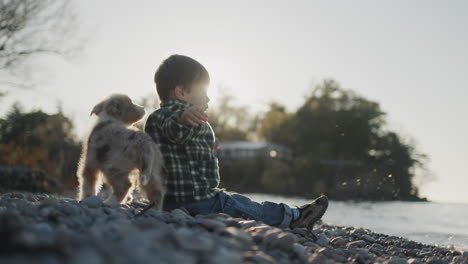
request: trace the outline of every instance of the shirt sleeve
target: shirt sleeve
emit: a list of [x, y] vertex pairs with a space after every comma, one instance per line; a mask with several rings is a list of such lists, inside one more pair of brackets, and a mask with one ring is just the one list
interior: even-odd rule
[[150, 136], [154, 138], [153, 133], [160, 133], [171, 142], [175, 144], [183, 144], [193, 136], [196, 127], [189, 126], [184, 124], [180, 122], [180, 118], [182, 114], [190, 105], [183, 105], [185, 106], [174, 108], [162, 108], [153, 113], [148, 119], [145, 126], [145, 130]]

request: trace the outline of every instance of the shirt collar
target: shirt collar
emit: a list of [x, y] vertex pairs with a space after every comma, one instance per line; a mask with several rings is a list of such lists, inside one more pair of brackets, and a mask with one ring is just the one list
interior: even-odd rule
[[163, 107], [169, 106], [174, 104], [178, 104], [186, 106], [191, 106], [191, 104], [187, 102], [176, 99], [171, 99], [161, 103], [160, 106]]

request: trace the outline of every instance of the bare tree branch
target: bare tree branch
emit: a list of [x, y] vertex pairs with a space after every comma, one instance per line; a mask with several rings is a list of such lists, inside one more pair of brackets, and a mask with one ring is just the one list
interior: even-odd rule
[[[9, 80], [9, 78], [17, 78], [11, 74], [21, 70], [15, 67], [35, 55], [50, 54], [65, 57], [72, 53], [76, 44], [70, 45], [70, 40], [74, 40], [69, 36], [74, 32], [75, 17], [71, 7], [70, 8], [71, 0], [0, 0], [0, 69], [4, 74], [0, 76], [0, 86], [13, 86], [18, 87], [18, 80]], [[26, 82], [27, 76], [23, 76]]]

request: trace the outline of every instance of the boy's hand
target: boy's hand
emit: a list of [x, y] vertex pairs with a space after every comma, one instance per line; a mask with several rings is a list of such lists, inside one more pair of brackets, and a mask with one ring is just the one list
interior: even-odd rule
[[198, 107], [194, 105], [184, 111], [181, 116], [181, 120], [180, 121], [184, 124], [196, 127], [200, 125], [204, 124], [208, 121], [208, 117], [204, 112], [203, 110]]

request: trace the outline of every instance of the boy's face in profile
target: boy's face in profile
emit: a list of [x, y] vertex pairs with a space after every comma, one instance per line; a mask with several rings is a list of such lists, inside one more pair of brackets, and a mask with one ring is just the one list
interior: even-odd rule
[[178, 94], [178, 99], [192, 104], [200, 108], [201, 110], [206, 111], [208, 108], [208, 103], [210, 100], [207, 94], [209, 83], [201, 82], [197, 82], [192, 84], [190, 91], [188, 91], [184, 89], [183, 88], [181, 92], [175, 94]]

